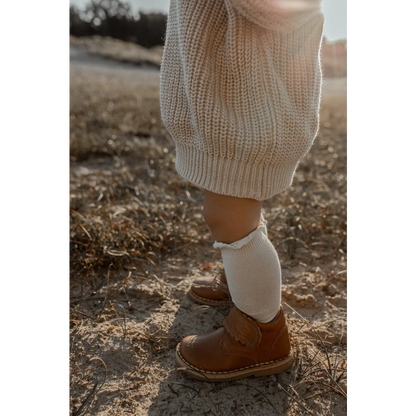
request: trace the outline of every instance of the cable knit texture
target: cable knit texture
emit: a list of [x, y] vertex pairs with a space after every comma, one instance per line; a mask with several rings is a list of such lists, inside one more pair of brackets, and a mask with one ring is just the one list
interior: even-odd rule
[[176, 144], [176, 168], [179, 174], [200, 188], [224, 195], [264, 200], [284, 190], [290, 185], [299, 162], [309, 152], [318, 131], [320, 98], [322, 78], [320, 58], [323, 20], [319, 0], [171, 0], [160, 75], [160, 97], [162, 121]]

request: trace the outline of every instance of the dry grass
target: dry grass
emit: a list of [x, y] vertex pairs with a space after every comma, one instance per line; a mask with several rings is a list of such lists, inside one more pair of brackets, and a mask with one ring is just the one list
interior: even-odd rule
[[129, 42], [124, 42], [120, 40], [108, 37], [104, 37], [96, 35], [96, 36], [78, 38], [74, 36], [70, 36], [70, 42], [71, 46], [75, 46], [81, 48], [86, 51], [91, 55], [98, 56], [111, 60], [139, 65], [148, 65], [160, 68], [163, 52], [163, 46], [155, 46], [151, 48], [146, 48], [135, 43]]
[[[71, 157], [73, 162], [71, 173], [71, 269], [74, 277], [83, 274], [83, 281], [94, 270], [105, 268], [112, 264], [118, 269], [129, 270], [129, 265], [147, 260], [162, 261], [179, 246], [192, 243], [199, 244], [206, 238], [207, 228], [201, 216], [202, 195], [200, 191], [180, 178], [174, 169], [174, 147], [158, 117], [156, 123], [144, 126], [139, 114], [130, 124], [142, 126], [133, 132], [119, 115], [129, 115], [133, 104], [131, 99], [120, 94], [110, 114], [107, 109], [107, 100], [83, 101], [84, 108], [72, 101], [77, 110], [71, 112]], [[292, 189], [265, 202], [265, 207], [271, 238], [278, 245], [285, 264], [296, 264], [300, 261], [314, 267], [323, 257], [344, 259], [346, 251], [346, 166], [345, 131], [337, 136], [332, 135], [331, 126], [343, 127], [343, 120], [333, 114], [334, 108], [326, 108], [328, 104], [323, 103], [321, 132], [313, 148], [299, 168]], [[113, 125], [117, 120], [124, 125]], [[330, 105], [337, 105], [332, 98]]]
[[[163, 52], [163, 46], [156, 46], [148, 49], [134, 43], [126, 42], [108, 37], [95, 36], [78, 38], [74, 36], [70, 36], [70, 40], [71, 46], [75, 46], [86, 51], [91, 55], [98, 56], [111, 60], [139, 65], [149, 65], [160, 68]], [[334, 43], [324, 43], [322, 46], [321, 60], [325, 77], [347, 77], [347, 53], [345, 40]]]
[[193, 381], [177, 371], [172, 351], [181, 337], [193, 331], [206, 332], [222, 321], [229, 310], [195, 305], [183, 297], [195, 275], [217, 272], [221, 266], [219, 253], [212, 249], [212, 239], [202, 217], [202, 192], [178, 176], [174, 168], [174, 146], [160, 119], [157, 87], [133, 82], [126, 73], [118, 78], [107, 72], [72, 71], [71, 84], [71, 202], [70, 219], [71, 348], [70, 358], [71, 380], [71, 411], [73, 415], [170, 414], [270, 414], [284, 410], [289, 414], [345, 414], [346, 402], [346, 105], [344, 96], [323, 98], [320, 132], [312, 150], [301, 164], [291, 189], [267, 201], [264, 206], [270, 237], [279, 252], [284, 277], [283, 298], [286, 304], [296, 362], [291, 371], [280, 376], [214, 385]]

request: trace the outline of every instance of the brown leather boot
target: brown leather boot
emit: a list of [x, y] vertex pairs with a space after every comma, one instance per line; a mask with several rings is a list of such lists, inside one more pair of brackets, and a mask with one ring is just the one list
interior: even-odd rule
[[178, 363], [192, 377], [200, 380], [216, 382], [238, 379], [253, 375], [257, 377], [282, 373], [291, 367], [293, 361], [286, 320], [282, 306], [273, 321], [266, 323], [261, 323], [254, 320], [234, 306], [230, 313], [217, 330], [204, 335], [195, 335], [184, 338], [178, 345], [176, 349], [176, 358]]
[[217, 275], [206, 277], [198, 277], [193, 283], [188, 293], [192, 300], [204, 304], [214, 306], [231, 305], [232, 303], [230, 293], [228, 289], [226, 278], [224, 273]]

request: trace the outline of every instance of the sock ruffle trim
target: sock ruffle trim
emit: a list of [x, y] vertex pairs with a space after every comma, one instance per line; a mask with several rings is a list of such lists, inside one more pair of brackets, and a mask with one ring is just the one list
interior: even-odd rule
[[255, 238], [258, 233], [261, 232], [267, 236], [267, 230], [265, 222], [261, 222], [257, 228], [245, 237], [241, 239], [231, 243], [224, 243], [215, 241], [214, 246], [212, 247], [221, 249], [224, 248], [239, 249], [246, 245], [254, 238]]

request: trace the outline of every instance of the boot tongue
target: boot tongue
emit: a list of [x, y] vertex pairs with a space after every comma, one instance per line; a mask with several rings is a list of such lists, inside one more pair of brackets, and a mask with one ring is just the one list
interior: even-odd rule
[[224, 319], [223, 325], [228, 334], [235, 340], [239, 342], [243, 345], [253, 350], [259, 345], [261, 338], [261, 333], [260, 329], [254, 320], [242, 312], [235, 306], [234, 306], [229, 314], [225, 320]]

